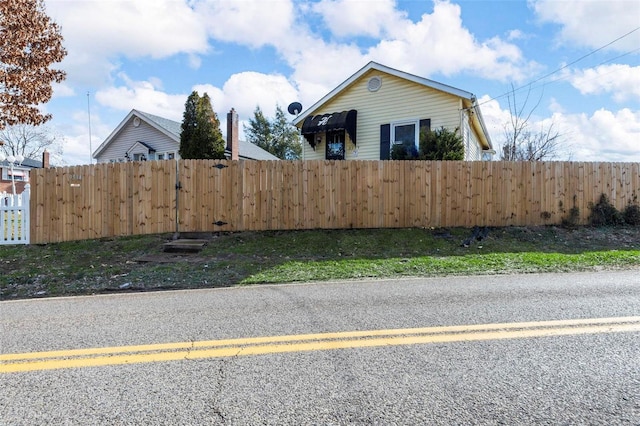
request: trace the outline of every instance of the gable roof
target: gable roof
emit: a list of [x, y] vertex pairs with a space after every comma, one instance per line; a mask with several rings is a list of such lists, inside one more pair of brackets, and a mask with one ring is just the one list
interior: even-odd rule
[[[116, 128], [93, 153], [93, 158], [97, 158], [106, 148], [119, 134], [125, 126], [133, 117], [137, 117], [175, 141], [179, 148], [182, 123], [134, 109], [129, 112], [129, 113]], [[279, 158], [264, 150], [256, 145], [249, 142], [239, 141], [239, 157], [244, 159], [265, 160], [279, 160]], [[134, 146], [140, 143], [146, 146], [143, 142], [137, 141]]]
[[371, 61], [330, 92], [293, 120], [293, 124], [297, 126], [299, 123], [303, 122], [306, 117], [312, 114], [323, 105], [344, 91], [367, 72], [371, 70], [375, 70], [389, 74], [402, 79], [461, 98], [475, 114], [472, 114], [474, 120], [478, 119], [478, 124], [482, 130], [486, 139], [488, 146], [492, 146], [490, 138], [475, 96], [473, 93], [466, 91], [441, 83], [389, 67], [373, 61]]
[[140, 111], [136, 110], [132, 110], [145, 117], [148, 118], [148, 122], [150, 122], [158, 126], [158, 130], [164, 129], [172, 135], [176, 136], [178, 141], [180, 137], [181, 131], [181, 123], [162, 117]]

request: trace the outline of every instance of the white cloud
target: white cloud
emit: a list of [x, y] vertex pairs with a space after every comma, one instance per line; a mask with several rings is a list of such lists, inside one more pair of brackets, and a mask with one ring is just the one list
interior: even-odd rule
[[494, 80], [502, 80], [521, 81], [539, 69], [539, 65], [525, 61], [519, 48], [515, 45], [496, 37], [480, 42], [463, 25], [460, 6], [446, 1], [435, 1], [433, 14], [424, 14], [419, 22], [413, 23], [409, 20], [403, 25], [395, 27], [390, 33], [390, 37], [382, 41], [370, 50], [369, 56], [373, 59], [397, 68], [425, 76], [437, 73], [448, 75], [464, 71], [473, 72], [480, 76]]
[[53, 97], [59, 98], [62, 97], [67, 97], [75, 95], [75, 92], [73, 87], [64, 82], [61, 83], [55, 83], [52, 85], [53, 91]]
[[[526, 61], [518, 47], [497, 37], [480, 42], [463, 25], [460, 6], [444, 1], [435, 1], [432, 14], [423, 14], [419, 22], [413, 22], [405, 17], [404, 13], [393, 8], [395, 2], [385, 1], [372, 2], [341, 0], [334, 1], [324, 0], [310, 9], [322, 13], [330, 30], [340, 36], [382, 34], [383, 38], [375, 45], [368, 48], [358, 46], [354, 41], [341, 43], [326, 41], [310, 31], [298, 30], [296, 43], [284, 42], [277, 47], [294, 71], [292, 77], [298, 88], [303, 105], [307, 108], [371, 60], [405, 71], [426, 77], [438, 73], [449, 75], [461, 72], [468, 72], [494, 80], [520, 81], [540, 70], [539, 64]], [[360, 16], [368, 17], [368, 31]], [[340, 10], [341, 16], [333, 14]]]
[[486, 94], [478, 99], [478, 104], [480, 105], [480, 109], [488, 131], [492, 140], [495, 149], [497, 149], [499, 144], [502, 139], [504, 134], [505, 124], [509, 122], [510, 114], [508, 110], [502, 109], [498, 101], [493, 99]]
[[509, 31], [507, 35], [507, 39], [511, 41], [523, 39], [527, 38], [527, 37], [522, 31], [518, 29], [514, 29], [514, 30]]
[[86, 52], [95, 52], [101, 55], [122, 54], [131, 57], [149, 56], [155, 58], [161, 58], [182, 52], [206, 52], [208, 48], [204, 23], [194, 10], [184, 1], [159, 0], [112, 1], [72, 1], [50, 0], [48, 4], [48, 10], [54, 19], [61, 25], [66, 44]]
[[604, 65], [571, 73], [568, 78], [572, 85], [584, 95], [599, 94], [606, 93], [611, 94], [616, 102], [623, 102], [629, 100], [638, 100], [640, 97], [640, 66], [632, 67], [626, 64], [613, 64], [611, 65]]
[[287, 106], [298, 98], [297, 90], [284, 76], [277, 74], [263, 74], [255, 72], [243, 72], [231, 76], [225, 83], [221, 89], [207, 84], [193, 86], [200, 95], [207, 93], [211, 98], [213, 107], [218, 116], [222, 133], [226, 135], [226, 115], [233, 107], [239, 116], [240, 139], [244, 139], [243, 125], [248, 123], [249, 119], [253, 118], [254, 110], [258, 104], [267, 118], [274, 118], [277, 104], [286, 112]]
[[231, 76], [223, 86], [223, 91], [226, 99], [229, 99], [233, 104], [227, 106], [229, 110], [233, 106], [241, 116], [247, 116], [252, 115], [257, 105], [259, 105], [266, 116], [275, 116], [276, 105], [278, 105], [286, 111], [286, 107], [292, 102], [297, 100], [298, 95], [296, 90], [290, 82], [284, 76], [276, 74], [269, 75], [253, 72], [243, 72]]
[[406, 13], [398, 11], [394, 0], [359, 1], [349, 0], [323, 0], [313, 5], [312, 10], [322, 15], [325, 24], [333, 34], [339, 37], [352, 36], [363, 36], [378, 37], [384, 34], [390, 29], [407, 24]]
[[[549, 108], [552, 112], [549, 116], [540, 118], [531, 123], [531, 129], [548, 129], [551, 124], [562, 136], [562, 148], [558, 156], [557, 160], [590, 161], [612, 161], [639, 162], [640, 157], [640, 112], [625, 108], [615, 112], [601, 108], [590, 115], [586, 113], [570, 114], [562, 112], [562, 108], [554, 98], [549, 104]], [[479, 101], [484, 119], [496, 150], [500, 149], [500, 145], [504, 138], [505, 124], [509, 122], [510, 114], [508, 109], [502, 109], [497, 100], [492, 100], [487, 96], [483, 96]]]
[[[89, 140], [89, 123], [87, 111], [77, 110], [71, 114], [72, 122], [56, 129], [65, 135], [63, 143], [63, 158], [62, 163], [58, 162], [54, 165], [69, 165], [90, 164], [90, 159], [91, 151], [95, 151], [103, 140], [114, 130], [115, 125], [111, 126], [103, 121], [101, 115], [92, 111], [91, 120], [91, 144]], [[124, 118], [124, 113], [121, 118]]]
[[[183, 94], [170, 95], [159, 89], [157, 79], [150, 79], [150, 81], [134, 81], [128, 78], [124, 73], [120, 73], [119, 77], [125, 82], [125, 86], [111, 87], [100, 90], [96, 93], [95, 97], [100, 105], [127, 112], [134, 108], [146, 112], [175, 120], [181, 119], [187, 95]], [[156, 81], [155, 85], [152, 81]]]
[[601, 109], [588, 116], [584, 114], [578, 114], [563, 117], [567, 125], [572, 127], [575, 133], [575, 137], [577, 152], [590, 161], [617, 161], [636, 162], [640, 161], [640, 115], [640, 111], [635, 111], [625, 108], [615, 112]]
[[[607, 44], [639, 26], [640, 10], [640, 3], [636, 0], [616, 0], [612, 1], [594, 0], [529, 0], [532, 7], [542, 21], [553, 22], [561, 25], [560, 41], [566, 41], [593, 48], [598, 48]], [[629, 51], [637, 48], [640, 43], [640, 30], [639, 30], [612, 45], [608, 49], [619, 51]]]
[[346, 45], [328, 44], [321, 40], [315, 40], [312, 48], [301, 52], [292, 64], [295, 71], [291, 77], [296, 83], [301, 95], [300, 102], [309, 106], [326, 94], [363, 66], [370, 60], [354, 45]]
[[167, 0], [106, 1], [58, 0], [48, 0], [47, 11], [56, 22], [60, 24], [65, 46], [69, 53], [63, 64], [68, 73], [68, 80], [84, 83], [90, 82], [94, 85], [107, 81], [110, 75], [118, 66], [116, 57], [123, 56], [133, 58], [142, 57], [165, 58], [178, 53], [187, 53], [191, 55], [203, 54], [208, 51], [207, 33], [204, 22], [186, 2]]
[[198, 1], [195, 5], [195, 11], [200, 17], [200, 22], [205, 24], [210, 35], [219, 40], [230, 42], [234, 42], [256, 48], [266, 45], [278, 45], [280, 40], [297, 35], [290, 31], [294, 18], [294, 6], [292, 1], [288, 0], [269, 1], [259, 0], [244, 0], [242, 1]]

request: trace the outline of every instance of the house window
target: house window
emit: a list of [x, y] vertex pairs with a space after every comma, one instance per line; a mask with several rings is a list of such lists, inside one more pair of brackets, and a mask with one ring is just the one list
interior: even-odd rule
[[345, 134], [344, 130], [340, 130], [342, 131], [327, 132], [326, 139], [326, 159], [331, 160], [345, 160]]
[[146, 161], [147, 159], [146, 155], [142, 153], [134, 153], [133, 156], [133, 161]]
[[13, 168], [13, 175], [10, 167], [2, 168], [2, 180], [9, 181], [13, 180], [17, 182], [22, 181], [28, 181], [28, 171], [23, 169]]
[[176, 153], [174, 152], [163, 152], [159, 153], [155, 153], [155, 160], [168, 160], [175, 159], [176, 157]]
[[419, 123], [417, 119], [412, 121], [408, 121], [402, 122], [392, 123], [391, 128], [391, 144], [398, 144], [413, 143], [416, 148], [420, 147], [419, 146]]
[[415, 145], [416, 150], [419, 150], [419, 138], [421, 133], [430, 131], [431, 119], [421, 119], [419, 120], [406, 120], [406, 121], [384, 124], [380, 124], [380, 160], [389, 160], [392, 146], [396, 144], [406, 143]]

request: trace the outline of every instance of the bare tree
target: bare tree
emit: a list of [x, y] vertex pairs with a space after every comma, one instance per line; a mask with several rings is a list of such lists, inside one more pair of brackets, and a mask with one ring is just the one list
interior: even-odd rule
[[64, 71], [50, 68], [51, 64], [61, 61], [67, 53], [62, 44], [63, 39], [59, 26], [45, 14], [44, 0], [0, 0], [0, 128], [21, 123], [36, 125], [44, 123], [51, 118], [51, 114], [43, 114], [36, 105], [48, 102], [53, 95], [52, 82], [61, 83], [67, 75]]
[[21, 155], [25, 158], [38, 160], [42, 157], [42, 153], [46, 150], [50, 153], [51, 162], [60, 164], [62, 161], [63, 145], [63, 137], [54, 131], [46, 127], [19, 124], [12, 126], [8, 126], [0, 130], [0, 141], [4, 141], [0, 146], [0, 152], [4, 152], [7, 156], [12, 155], [14, 156]]
[[504, 125], [504, 140], [500, 152], [500, 159], [506, 161], [540, 161], [557, 159], [562, 150], [563, 135], [558, 131], [555, 121], [547, 126], [541, 125], [539, 129], [532, 129], [531, 119], [534, 112], [541, 102], [542, 94], [533, 107], [528, 108], [531, 92], [530, 87], [523, 102], [519, 105], [516, 95], [516, 91], [513, 87], [508, 99], [510, 117], [509, 122]]

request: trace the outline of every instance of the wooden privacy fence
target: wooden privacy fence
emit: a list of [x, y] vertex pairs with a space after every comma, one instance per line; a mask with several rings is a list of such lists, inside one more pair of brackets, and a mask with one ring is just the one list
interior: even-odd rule
[[250, 161], [168, 160], [43, 169], [31, 171], [31, 242], [40, 243], [140, 234], [177, 232], [308, 229], [372, 228], [539, 225], [560, 223], [574, 206], [579, 208], [579, 223], [587, 223], [590, 203], [597, 202], [603, 192], [620, 211], [640, 193], [640, 163], [520, 162], [340, 161]]

